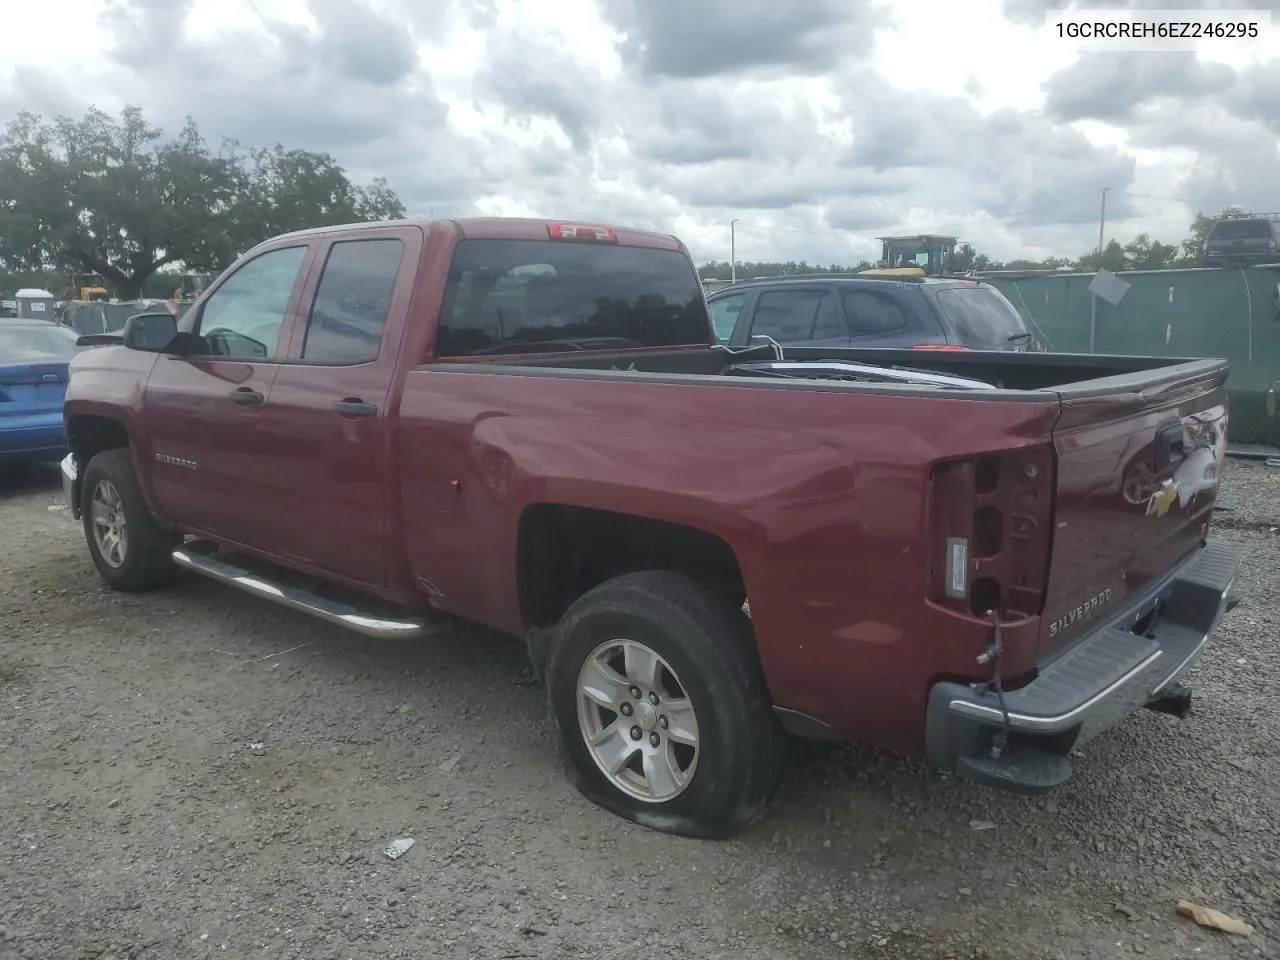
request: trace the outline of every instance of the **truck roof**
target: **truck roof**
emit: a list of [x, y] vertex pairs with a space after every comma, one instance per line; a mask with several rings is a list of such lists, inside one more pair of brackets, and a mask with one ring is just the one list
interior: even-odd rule
[[548, 227], [553, 224], [569, 224], [606, 228], [614, 231], [619, 242], [627, 245], [679, 250], [684, 247], [675, 236], [591, 221], [563, 218], [553, 219], [506, 217], [470, 217], [466, 218], [406, 218], [398, 220], [366, 221], [304, 229], [276, 236], [266, 242], [272, 242], [286, 238], [299, 239], [337, 233], [344, 233], [395, 226], [414, 225], [428, 232], [434, 226], [452, 225], [460, 239], [548, 239]]

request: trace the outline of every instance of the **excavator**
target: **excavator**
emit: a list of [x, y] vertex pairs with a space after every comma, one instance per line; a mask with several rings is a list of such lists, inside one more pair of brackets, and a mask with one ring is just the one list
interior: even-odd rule
[[179, 285], [174, 289], [168, 302], [170, 307], [177, 317], [181, 317], [195, 302], [207, 287], [211, 278], [207, 273], [189, 272], [180, 275]]
[[74, 276], [73, 281], [74, 294], [73, 299], [80, 302], [106, 302], [111, 299], [102, 276], [95, 273], [79, 273]]
[[859, 272], [870, 275], [914, 277], [951, 275], [951, 264], [957, 241], [955, 237], [936, 235], [917, 235], [877, 238], [882, 244], [882, 256], [876, 267]]
[[179, 304], [189, 304], [195, 301], [207, 287], [210, 281], [210, 276], [206, 273], [193, 272], [181, 274], [179, 286], [174, 289], [172, 299]]

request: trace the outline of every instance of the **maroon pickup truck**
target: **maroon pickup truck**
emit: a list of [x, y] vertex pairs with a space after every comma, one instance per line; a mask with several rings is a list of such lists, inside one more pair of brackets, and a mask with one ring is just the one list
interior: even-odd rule
[[179, 321], [166, 314], [132, 317], [118, 339], [74, 359], [66, 401], [65, 492], [102, 578], [119, 591], [156, 589], [184, 568], [374, 637], [428, 636], [449, 616], [472, 619], [522, 639], [545, 686], [567, 765], [583, 795], [630, 820], [676, 834], [727, 837], [755, 821], [775, 790], [790, 734], [861, 741], [919, 756], [970, 781], [1019, 792], [1047, 792], [1068, 779], [1072, 749], [1141, 707], [1185, 715], [1191, 698], [1183, 681], [1225, 608], [1240, 556], [1209, 536], [1227, 436], [1224, 361], [1012, 353], [718, 346], [688, 250], [673, 236], [581, 224], [504, 218], [365, 224], [287, 234], [256, 247], [223, 273]]

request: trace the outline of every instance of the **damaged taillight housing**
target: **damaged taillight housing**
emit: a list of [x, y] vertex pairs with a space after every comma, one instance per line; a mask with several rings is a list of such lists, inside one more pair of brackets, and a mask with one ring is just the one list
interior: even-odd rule
[[987, 619], [992, 609], [1000, 613], [1002, 620], [1037, 615], [1043, 606], [1052, 537], [1052, 517], [1054, 458], [1052, 446], [1047, 444], [938, 462], [931, 470], [929, 504], [930, 554], [929, 599], [940, 606], [971, 617]]

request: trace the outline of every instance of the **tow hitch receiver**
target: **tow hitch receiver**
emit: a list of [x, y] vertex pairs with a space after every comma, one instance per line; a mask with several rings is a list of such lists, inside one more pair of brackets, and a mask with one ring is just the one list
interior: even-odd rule
[[1180, 683], [1174, 683], [1167, 688], [1162, 695], [1144, 705], [1148, 708], [1157, 712], [1170, 714], [1185, 720], [1191, 713], [1192, 692], [1190, 688]]

